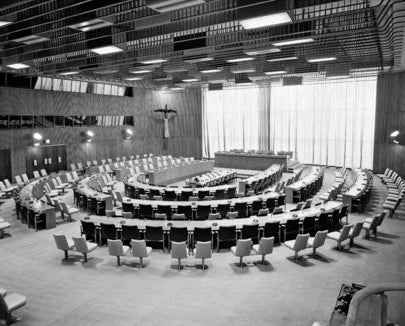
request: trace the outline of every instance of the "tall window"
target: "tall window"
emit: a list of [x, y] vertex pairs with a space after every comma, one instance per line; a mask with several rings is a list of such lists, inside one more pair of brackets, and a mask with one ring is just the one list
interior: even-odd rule
[[376, 77], [366, 79], [352, 79], [296, 86], [274, 86], [270, 88], [252, 88], [243, 90], [205, 91], [203, 114], [203, 132], [204, 156], [213, 157], [216, 151], [237, 148], [246, 150], [253, 149], [284, 151], [293, 151], [300, 162], [310, 164], [320, 164], [340, 166], [372, 168], [373, 156], [376, 98]]

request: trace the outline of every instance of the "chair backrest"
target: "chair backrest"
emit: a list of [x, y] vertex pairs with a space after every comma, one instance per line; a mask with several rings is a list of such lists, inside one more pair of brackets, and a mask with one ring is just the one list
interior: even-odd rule
[[186, 218], [185, 214], [181, 213], [180, 214], [178, 213], [172, 215], [172, 220], [186, 220]]
[[164, 237], [163, 232], [163, 228], [160, 226], [150, 226], [146, 225], [145, 228], [145, 238], [146, 240], [155, 241], [163, 241]]
[[22, 174], [22, 178], [25, 183], [29, 183], [29, 180], [26, 174]]
[[57, 234], [53, 234], [53, 237], [56, 245], [58, 249], [63, 250], [69, 250], [69, 246], [65, 235]]
[[145, 240], [133, 240], [135, 239], [131, 240], [132, 255], [135, 257], [148, 257], [146, 244]]
[[386, 211], [384, 211], [380, 214], [379, 215], [378, 222], [377, 220], [376, 226], [380, 226], [382, 223], [385, 217], [388, 215], [388, 211], [384, 210]]
[[315, 236], [313, 243], [313, 247], [316, 248], [323, 246], [325, 242], [327, 236], [328, 230], [323, 230], [325, 231], [318, 231]]
[[208, 220], [212, 220], [221, 219], [221, 217], [220, 213], [210, 213], [208, 217]]
[[196, 244], [196, 251], [195, 258], [199, 258], [197, 259], [204, 258], [211, 258], [212, 254], [211, 246], [211, 242], [209, 241], [204, 242], [198, 241]]
[[258, 238], [259, 226], [258, 224], [244, 224], [242, 227], [241, 238], [243, 239], [247, 239], [249, 238], [254, 239]]
[[294, 248], [295, 251], [299, 251], [304, 249], [307, 247], [307, 243], [310, 236], [310, 234], [298, 234], [297, 237], [295, 241]]
[[171, 257], [174, 258], [180, 259], [181, 258], [187, 258], [187, 252], [186, 243], [185, 241], [183, 242], [172, 242], [171, 249]]
[[375, 215], [372, 220], [369, 227], [370, 230], [374, 230], [378, 225], [377, 226], [378, 222], [378, 221], [381, 217], [381, 215], [382, 213]]
[[23, 185], [24, 183], [19, 175], [17, 175], [16, 174], [15, 179], [18, 185]]
[[282, 214], [283, 212], [283, 207], [275, 207], [273, 211], [273, 215]]
[[188, 237], [188, 231], [187, 227], [176, 227], [172, 226], [170, 229], [170, 240], [176, 242], [180, 242], [187, 241]]
[[237, 242], [236, 248], [235, 255], [239, 257], [248, 256], [249, 256], [251, 251], [252, 241], [251, 239], [239, 239]]
[[263, 208], [265, 209], [260, 209], [257, 214], [257, 216], [267, 216], [269, 213], [269, 209], [267, 208]]
[[69, 213], [68, 207], [67, 207], [66, 203], [62, 202], [59, 202], [59, 203], [62, 208], [64, 212], [65, 213]]
[[38, 171], [33, 171], [33, 174], [35, 179], [40, 178], [40, 175]]
[[75, 245], [76, 250], [82, 253], [86, 253], [88, 252], [88, 248], [86, 240], [82, 237], [72, 237], [73, 240]]
[[349, 236], [350, 231], [353, 225], [351, 224], [347, 224], [349, 225], [344, 225], [340, 233], [339, 240], [340, 241], [342, 241], [346, 240]]
[[218, 234], [219, 240], [235, 240], [236, 238], [236, 226], [234, 225], [230, 226], [221, 226], [220, 225]]
[[122, 256], [124, 255], [123, 248], [123, 244], [121, 240], [114, 240], [108, 239], [107, 241], [109, 252], [110, 255], [115, 256]]
[[354, 238], [357, 237], [360, 233], [362, 229], [364, 222], [357, 222], [353, 228], [350, 235], [352, 237], [350, 238]]
[[212, 239], [212, 231], [211, 227], [195, 227], [194, 230], [193, 234], [194, 236], [194, 241], [197, 242], [204, 242], [211, 241]]
[[122, 202], [123, 202], [123, 198], [121, 192], [117, 191], [116, 190], [115, 194], [117, 198], [117, 201]]
[[154, 219], [157, 220], [167, 220], [167, 214], [165, 213], [155, 213], [154, 215]]
[[266, 238], [267, 237], [263, 237], [260, 239], [259, 248], [259, 254], [261, 254], [263, 255], [272, 253], [274, 245], [274, 237], [270, 237]]

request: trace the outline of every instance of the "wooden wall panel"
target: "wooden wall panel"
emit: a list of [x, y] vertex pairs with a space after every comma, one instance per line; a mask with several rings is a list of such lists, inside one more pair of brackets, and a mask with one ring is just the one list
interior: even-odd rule
[[[388, 167], [397, 171], [404, 177], [405, 175], [405, 72], [399, 73], [385, 74], [378, 76], [377, 89], [376, 123], [375, 132], [374, 163], [374, 172], [381, 173]], [[398, 145], [393, 143], [390, 134], [393, 130], [398, 130], [402, 133], [399, 137], [400, 144]]]
[[[67, 160], [68, 164], [104, 158], [114, 158], [118, 156], [149, 153], [157, 155], [193, 156], [197, 159], [202, 158], [202, 125], [201, 104], [202, 98], [201, 91], [197, 89], [183, 92], [169, 94], [164, 92], [140, 89], [134, 89], [134, 97], [121, 97], [20, 89], [0, 88], [0, 114], [22, 115], [26, 114], [45, 115], [130, 115], [134, 116], [133, 137], [130, 141], [123, 138], [123, 131], [128, 127], [124, 126], [100, 127], [63, 127], [36, 129], [0, 130], [0, 149], [11, 149], [12, 175], [20, 174], [26, 172], [26, 148], [33, 145], [32, 134], [39, 131], [45, 139], [50, 139], [52, 144], [66, 144]], [[155, 109], [164, 108], [166, 103], [170, 109], [174, 109], [179, 112], [169, 120], [169, 126], [171, 138], [163, 139], [164, 132], [163, 113], [154, 113]], [[84, 133], [91, 128], [95, 135], [92, 143], [83, 143]]]

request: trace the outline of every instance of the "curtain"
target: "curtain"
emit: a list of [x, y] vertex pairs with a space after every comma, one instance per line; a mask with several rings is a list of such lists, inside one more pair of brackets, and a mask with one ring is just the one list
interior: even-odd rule
[[339, 166], [372, 168], [373, 156], [376, 98], [376, 78], [359, 79], [361, 78], [294, 86], [280, 86], [240, 89], [230, 89], [219, 91], [204, 91], [203, 96], [203, 156], [213, 158], [216, 151], [235, 149], [247, 150], [252, 149], [283, 151], [293, 151], [297, 160], [303, 163]]

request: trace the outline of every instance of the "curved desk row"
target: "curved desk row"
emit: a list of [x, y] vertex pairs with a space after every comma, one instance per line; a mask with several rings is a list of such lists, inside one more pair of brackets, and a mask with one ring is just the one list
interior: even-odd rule
[[366, 169], [356, 169], [356, 179], [354, 183], [343, 195], [343, 204], [348, 205], [349, 213], [352, 209], [353, 202], [360, 199], [366, 192], [369, 189], [371, 180], [372, 180], [371, 172]]
[[233, 168], [238, 169], [261, 170], [265, 169], [273, 164], [278, 164], [283, 166], [283, 171], [286, 171], [289, 158], [287, 155], [275, 155], [253, 154], [243, 153], [221, 152], [215, 152], [215, 167]]

